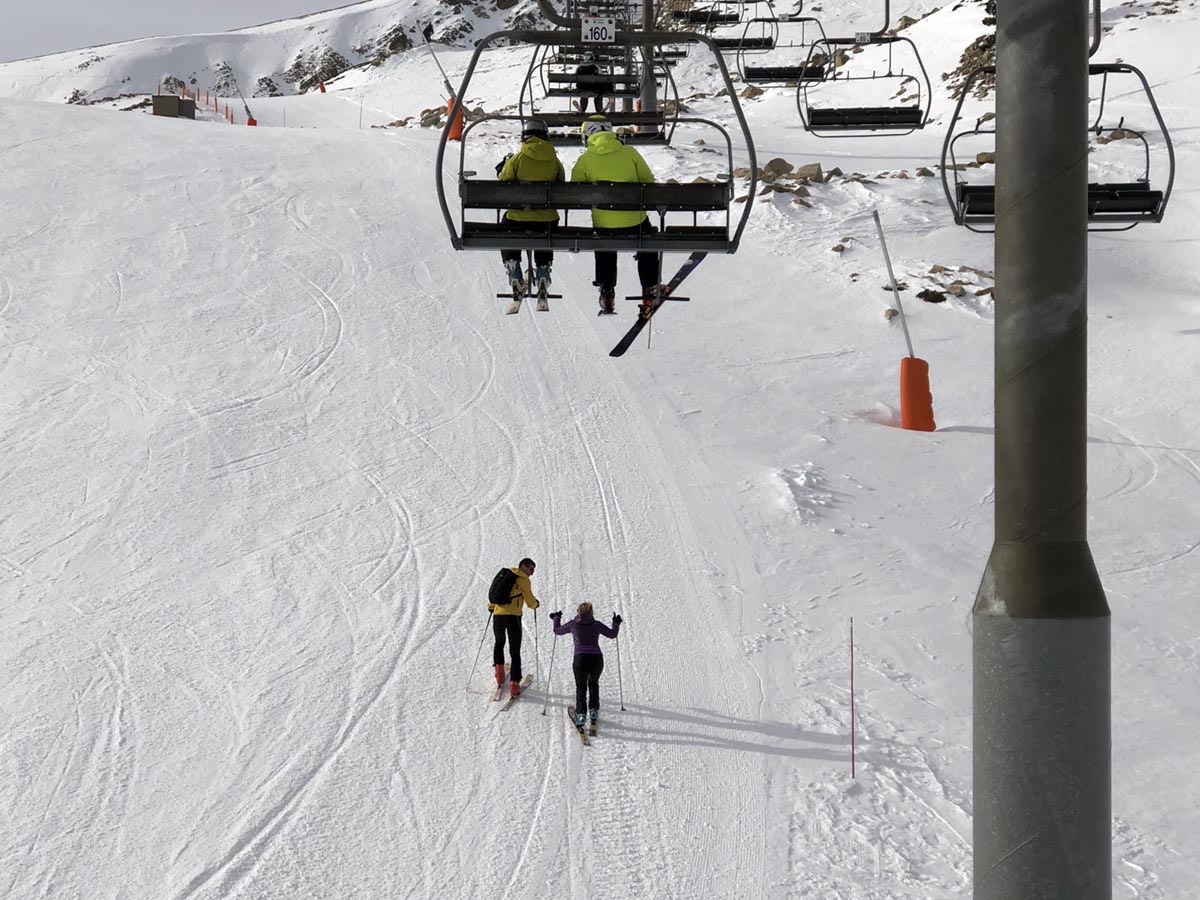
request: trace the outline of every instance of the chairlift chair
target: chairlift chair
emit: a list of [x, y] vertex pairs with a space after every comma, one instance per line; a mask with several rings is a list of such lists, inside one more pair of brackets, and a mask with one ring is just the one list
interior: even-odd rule
[[[1097, 136], [1115, 133], [1138, 140], [1141, 144], [1142, 172], [1133, 181], [1088, 183], [1087, 214], [1090, 231], [1126, 231], [1140, 224], [1161, 222], [1173, 188], [1175, 173], [1175, 159], [1173, 145], [1147, 79], [1139, 69], [1127, 63], [1091, 63], [1088, 76], [1102, 78], [1096, 118], [1089, 126], [1089, 132]], [[944, 141], [941, 162], [943, 188], [956, 223], [976, 232], [989, 233], [995, 230], [996, 204], [996, 183], [969, 183], [963, 176], [964, 167], [958, 163], [955, 151], [957, 143], [982, 136], [994, 141], [995, 127], [984, 127], [980, 121], [972, 128], [956, 132], [964, 102], [977, 78], [985, 74], [995, 74], [995, 66], [987, 66], [970, 73], [964, 84]], [[1104, 124], [1104, 116], [1110, 76], [1132, 75], [1139, 81], [1158, 125], [1167, 159], [1166, 185], [1160, 189], [1151, 186], [1151, 146], [1145, 132], [1126, 126], [1123, 117], [1114, 125]]]
[[[746, 202], [736, 218], [733, 194], [733, 141], [725, 127], [707, 118], [679, 118], [677, 110], [674, 120], [717, 131], [725, 142], [725, 170], [714, 181], [689, 183], [607, 184], [548, 182], [519, 183], [477, 178], [466, 167], [466, 151], [478, 129], [487, 122], [522, 122], [533, 115], [486, 115], [463, 129], [459, 152], [457, 221], [450, 207], [445, 186], [445, 157], [450, 127], [443, 129], [435, 163], [437, 197], [454, 247], [473, 250], [552, 249], [573, 252], [599, 250], [643, 250], [655, 252], [736, 252], [753, 204]], [[753, 140], [735, 93], [727, 67], [710, 37], [692, 33], [617, 31], [616, 44], [634, 51], [693, 43], [706, 45], [715, 57], [748, 154], [751, 177], [749, 196], [753, 195], [758, 180]], [[508, 30], [486, 35], [475, 47], [447, 121], [452, 122], [468, 90], [483, 50], [495, 42], [527, 43], [537, 47], [564, 46], [563, 31]], [[590, 209], [645, 210], [659, 230], [655, 234], [614, 235], [591, 228]], [[556, 209], [565, 213], [559, 223], [515, 223], [503, 219], [506, 209]], [[551, 128], [579, 128], [585, 113], [536, 113]], [[655, 113], [625, 113], [606, 116], [615, 125], [644, 125], [647, 119], [665, 125], [667, 118]], [[481, 212], [491, 214], [482, 220], [471, 217]]]
[[[809, 49], [814, 42], [825, 39], [826, 35], [820, 21], [812, 16], [789, 15], [776, 17], [761, 17], [748, 20], [737, 52], [736, 67], [744, 82], [759, 85], [784, 85], [806, 80], [821, 81], [824, 76], [824, 66], [793, 62], [785, 65], [781, 61], [788, 56], [787, 50], [804, 52], [807, 63]], [[799, 40], [782, 41], [784, 24], [790, 33], [793, 25], [798, 26]], [[808, 40], [810, 29], [813, 36]]]
[[[854, 37], [838, 38], [823, 37], [812, 42], [804, 69], [822, 67], [821, 78], [800, 78], [797, 87], [797, 105], [804, 129], [819, 137], [849, 136], [895, 136], [908, 134], [925, 126], [929, 117], [932, 92], [930, 80], [916, 45], [910, 38], [879, 33], [862, 33]], [[812, 97], [841, 91], [854, 82], [887, 82], [900, 85], [901, 93], [906, 86], [916, 90], [911, 102], [897, 105], [861, 107], [813, 105]], [[873, 70], [868, 74], [854, 74], [851, 66], [839, 67], [834, 65], [838, 49], [844, 47], [884, 47], [887, 51], [886, 69], [881, 72]], [[899, 47], [910, 51], [920, 76], [895, 67], [894, 51]]]
[[[593, 92], [586, 89], [586, 83], [613, 83], [617, 89], [604, 92], [607, 97], [634, 99], [641, 96], [640, 88], [644, 66], [639, 62], [630, 65], [640, 73], [577, 77], [573, 72], [548, 72], [546, 60], [562, 59], [562, 51], [551, 54], [548, 47], [539, 47], [530, 65], [517, 108], [524, 117], [541, 119], [551, 126], [549, 138], [554, 145], [570, 145], [578, 143], [578, 129], [591, 113], [583, 110], [549, 111], [539, 108], [530, 86], [540, 55], [543, 61], [539, 71], [546, 98], [590, 96]], [[659, 109], [668, 108], [673, 111], [668, 115], [661, 112], [612, 112], [605, 114], [615, 126], [622, 127], [620, 136], [625, 143], [643, 145], [669, 145], [673, 137], [681, 106], [678, 87], [669, 64], [663, 60], [657, 48], [652, 60], [656, 89], [662, 88], [658, 105]], [[557, 90], [549, 85], [566, 84], [566, 89]]]

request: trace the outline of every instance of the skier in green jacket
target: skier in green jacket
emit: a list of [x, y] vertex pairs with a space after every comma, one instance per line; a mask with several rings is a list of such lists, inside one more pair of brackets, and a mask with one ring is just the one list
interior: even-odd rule
[[[636, 149], [621, 143], [615, 134], [611, 122], [602, 116], [593, 115], [582, 124], [581, 132], [587, 148], [573, 166], [571, 182], [630, 182], [653, 183], [655, 179], [644, 159]], [[608, 210], [592, 208], [592, 226], [599, 232], [614, 234], [642, 235], [656, 232], [643, 210]], [[617, 251], [597, 250], [595, 254], [595, 284], [600, 290], [601, 314], [615, 313], [615, 290], [617, 279]], [[651, 296], [659, 284], [662, 258], [657, 252], [639, 251], [636, 256], [643, 297]]]
[[[524, 123], [521, 146], [515, 154], [510, 154], [496, 167], [500, 181], [565, 181], [565, 170], [548, 138], [547, 126], [541, 120], [531, 119]], [[521, 267], [521, 250], [502, 250], [501, 254], [506, 268], [506, 275], [512, 288], [514, 300], [523, 298], [525, 287]], [[508, 209], [505, 216], [506, 221], [516, 223], [546, 223], [551, 229], [560, 217], [556, 209]], [[534, 250], [535, 267], [534, 286], [540, 296], [544, 296], [551, 282], [552, 250]]]

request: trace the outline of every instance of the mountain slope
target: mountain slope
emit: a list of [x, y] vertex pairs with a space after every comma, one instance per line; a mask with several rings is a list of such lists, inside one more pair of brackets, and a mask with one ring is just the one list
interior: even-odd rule
[[499, 4], [492, 0], [447, 4], [434, 1], [369, 0], [311, 15], [223, 33], [148, 38], [0, 64], [0, 95], [21, 99], [81, 103], [152, 93], [158, 84], [177, 91], [178, 84], [228, 97], [236, 95], [238, 86], [246, 97], [288, 95], [315, 89], [319, 81], [332, 79], [351, 66], [380, 63], [391, 55], [421, 45], [420, 26], [426, 22], [435, 25], [434, 40], [452, 45], [472, 42], [482, 34], [530, 18], [533, 0]]

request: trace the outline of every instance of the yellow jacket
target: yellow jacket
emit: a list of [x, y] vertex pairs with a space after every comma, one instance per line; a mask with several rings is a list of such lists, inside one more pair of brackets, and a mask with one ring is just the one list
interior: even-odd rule
[[[539, 138], [531, 137], [523, 142], [517, 153], [507, 159], [499, 174], [499, 181], [521, 181], [528, 182], [565, 180], [565, 171], [552, 144]], [[560, 218], [556, 209], [509, 209], [505, 215], [508, 220], [519, 222], [553, 222]]]
[[538, 608], [540, 604], [532, 592], [530, 580], [518, 567], [510, 568], [516, 575], [516, 580], [510, 592], [510, 602], [503, 606], [495, 606], [489, 602], [487, 610], [497, 616], [504, 615], [522, 616], [525, 605], [532, 609]]
[[[622, 144], [612, 132], [601, 131], [591, 135], [588, 139], [586, 151], [577, 159], [572, 171], [571, 182], [653, 183], [655, 178], [644, 159], [634, 147]], [[637, 226], [647, 218], [646, 212], [638, 210], [608, 210], [592, 208], [592, 225], [597, 228], [624, 228]]]

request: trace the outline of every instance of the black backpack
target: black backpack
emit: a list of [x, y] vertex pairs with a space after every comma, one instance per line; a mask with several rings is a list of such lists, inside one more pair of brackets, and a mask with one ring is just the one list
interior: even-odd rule
[[507, 606], [512, 599], [510, 595], [518, 577], [512, 569], [502, 568], [494, 578], [488, 592], [488, 602], [495, 606]]

